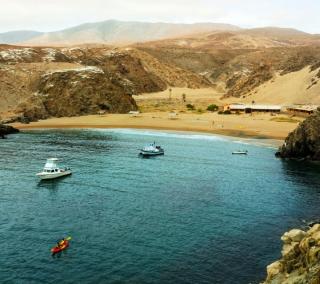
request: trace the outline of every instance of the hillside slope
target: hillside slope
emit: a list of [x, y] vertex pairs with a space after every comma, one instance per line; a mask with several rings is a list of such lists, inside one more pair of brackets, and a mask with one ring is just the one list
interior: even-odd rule
[[4, 118], [27, 119], [32, 120], [54, 116], [69, 116], [89, 114], [94, 114], [100, 112], [127, 112], [137, 108], [132, 96], [137, 94], [164, 91], [168, 86], [185, 87], [210, 87], [210, 82], [198, 74], [173, 66], [162, 63], [148, 54], [131, 48], [118, 49], [112, 49], [108, 47], [96, 48], [39, 48], [8, 46], [0, 46], [0, 116]]
[[308, 66], [299, 71], [289, 73], [281, 76], [279, 73], [273, 75], [272, 79], [267, 81], [239, 99], [239, 101], [249, 103], [253, 101], [258, 103], [269, 104], [289, 105], [296, 104], [305, 104], [320, 105], [320, 82], [319, 69], [312, 71], [310, 66]]
[[240, 29], [237, 27], [229, 24], [213, 23], [180, 24], [164, 23], [132, 22], [128, 22], [113, 20], [107, 20], [107, 21], [92, 23], [88, 23], [59, 31], [44, 33], [26, 40], [21, 38], [21, 40], [16, 42], [16, 43], [28, 45], [47, 46], [72, 45], [90, 43], [116, 44], [115, 45], [164, 39], [214, 31], [234, 31]]
[[0, 44], [14, 44], [19, 42], [23, 42], [39, 36], [43, 34], [42, 32], [32, 31], [26, 31], [22, 30], [20, 31], [14, 31], [2, 33], [0, 33]]
[[318, 75], [320, 64], [320, 52], [319, 37], [293, 30], [279, 29], [261, 29], [232, 32], [221, 32], [184, 38], [138, 44], [136, 48], [151, 55], [161, 61], [205, 76], [212, 83], [225, 93], [224, 98], [233, 98], [260, 102], [285, 104], [302, 103], [319, 103]]

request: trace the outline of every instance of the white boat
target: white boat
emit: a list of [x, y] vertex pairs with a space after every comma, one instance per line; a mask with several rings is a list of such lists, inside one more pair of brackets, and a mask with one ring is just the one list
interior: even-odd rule
[[50, 158], [48, 159], [47, 159], [46, 163], [42, 171], [42, 172], [35, 174], [42, 180], [44, 180], [53, 179], [69, 175], [73, 174], [70, 168], [63, 167], [65, 168], [60, 168], [58, 165], [58, 161], [61, 159], [55, 158]]
[[140, 151], [140, 155], [145, 156], [151, 156], [164, 155], [164, 150], [161, 146], [157, 146], [154, 141], [154, 143], [147, 145], [142, 149]]
[[247, 150], [241, 151], [243, 150], [240, 150], [232, 152], [233, 155], [247, 155], [248, 153], [248, 151]]

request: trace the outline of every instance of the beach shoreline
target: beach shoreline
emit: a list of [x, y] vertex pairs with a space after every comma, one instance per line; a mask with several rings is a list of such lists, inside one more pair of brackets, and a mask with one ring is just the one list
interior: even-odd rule
[[236, 138], [240, 138], [244, 139], [247, 138], [260, 140], [258, 139], [265, 139], [283, 141], [282, 137], [274, 136], [263, 136], [253, 132], [245, 131], [240, 131], [228, 129], [212, 131], [201, 130], [194, 128], [172, 128], [148, 126], [135, 126], [135, 127], [124, 125], [118, 125], [114, 126], [106, 125], [57, 125], [35, 126], [33, 125], [29, 127], [25, 126], [20, 126], [16, 126], [20, 131], [26, 130], [35, 130], [58, 129], [131, 129], [144, 130], [167, 131], [171, 131], [184, 133], [205, 134], [224, 136]]
[[113, 129], [148, 129], [166, 131], [175, 131], [194, 132], [240, 138], [263, 139], [270, 139], [283, 141], [287, 136], [297, 125], [297, 123], [292, 123], [271, 121], [269, 116], [263, 114], [253, 117], [244, 115], [240, 116], [232, 115], [227, 116], [214, 113], [195, 114], [193, 113], [180, 114], [173, 118], [167, 113], [143, 113], [136, 117], [126, 114], [117, 114], [95, 115], [72, 117], [52, 118], [29, 123], [30, 124], [14, 123], [10, 124], [20, 130], [47, 129], [83, 129], [88, 128]]

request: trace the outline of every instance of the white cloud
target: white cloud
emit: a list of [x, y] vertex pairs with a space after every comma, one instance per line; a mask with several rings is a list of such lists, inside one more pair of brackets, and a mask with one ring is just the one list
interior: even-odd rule
[[30, 29], [44, 31], [52, 31], [88, 22], [102, 21], [108, 19], [147, 21], [155, 22], [159, 21], [166, 22], [222, 22], [245, 26], [284, 26], [300, 28], [312, 32], [320, 31], [320, 21], [317, 13], [320, 9], [320, 2], [316, 0], [270, 0], [266, 1], [248, 0], [134, 0], [0, 0], [0, 32], [21, 29]]

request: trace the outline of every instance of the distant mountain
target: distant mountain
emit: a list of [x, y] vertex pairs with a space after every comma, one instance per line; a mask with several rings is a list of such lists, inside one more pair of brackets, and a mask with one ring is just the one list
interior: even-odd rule
[[[46, 33], [19, 32], [0, 34], [0, 43], [9, 43], [46, 46], [47, 45], [68, 45], [90, 43], [113, 44], [126, 44], [138, 42], [143, 42], [155, 40], [184, 36], [200, 33], [205, 33], [215, 31], [235, 31], [241, 28], [229, 24], [213, 23], [180, 24], [162, 23], [129, 22], [125, 22], [114, 20], [108, 20], [102, 22], [92, 23], [88, 23], [59, 31]], [[10, 38], [7, 34], [12, 35]]]
[[296, 29], [288, 28], [268, 27], [264, 27], [262, 28], [256, 28], [245, 30], [244, 33], [254, 36], [258, 36], [263, 37], [261, 36], [272, 38], [278, 38], [283, 40], [286, 39], [303, 38], [312, 36], [312, 35], [302, 31]]
[[137, 45], [151, 47], [151, 46], [159, 48], [161, 47], [166, 48], [170, 46], [177, 46], [183, 48], [189, 48], [205, 50], [229, 49], [256, 49], [265, 48], [290, 47], [314, 45], [320, 46], [320, 35], [310, 34], [295, 29], [271, 27], [266, 27], [264, 28], [240, 29], [233, 31], [212, 31], [208, 33], [201, 33], [173, 38], [167, 38], [163, 40], [158, 40], [141, 43]]
[[268, 27], [248, 29], [242, 29], [236, 26], [222, 23], [206, 23], [184, 24], [136, 22], [129, 22], [113, 20], [102, 21], [104, 22], [87, 23], [70, 28], [52, 32], [22, 31], [14, 31], [0, 34], [0, 44], [12, 44], [42, 46], [58, 46], [88, 44], [96, 44], [123, 45], [135, 43], [140, 43], [163, 40], [178, 40], [184, 38], [192, 38], [197, 41], [201, 38], [202, 43], [204, 39], [203, 36], [210, 36], [204, 40], [216, 47], [216, 43], [221, 46], [228, 46], [232, 45], [236, 48], [261, 47], [261, 46], [270, 47], [277, 45], [291, 45], [312, 44], [314, 40], [319, 40], [319, 36], [310, 34], [294, 29], [286, 28]]
[[0, 44], [13, 44], [30, 40], [31, 39], [39, 36], [43, 34], [40, 32], [35, 31], [31, 31], [25, 30], [27, 31], [15, 31], [3, 33], [0, 33]]

